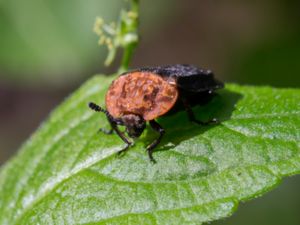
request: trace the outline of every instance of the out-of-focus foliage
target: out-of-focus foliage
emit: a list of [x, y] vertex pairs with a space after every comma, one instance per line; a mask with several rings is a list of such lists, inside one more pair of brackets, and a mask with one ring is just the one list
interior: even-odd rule
[[[51, 84], [62, 86], [74, 85], [85, 76], [86, 77], [97, 70], [103, 69], [103, 62], [107, 52], [107, 48], [97, 46], [98, 37], [92, 32], [94, 22], [96, 17], [100, 16], [107, 21], [116, 21], [121, 8], [127, 8], [126, 1], [122, 0], [106, 1], [108, 0], [92, 0], [87, 2], [79, 0], [70, 1], [64, 0], [30, 0], [26, 1], [10, 0], [10, 1], [0, 1], [0, 73], [2, 80], [8, 80], [16, 83], [47, 84], [47, 86]], [[154, 23], [156, 28], [160, 27], [163, 23], [159, 21], [172, 12], [172, 6], [169, 0], [162, 2], [155, 0], [151, 3], [150, 7], [146, 6], [146, 2], [142, 2], [143, 11], [146, 18], [142, 20], [144, 24]], [[149, 19], [153, 16], [148, 14], [155, 12], [155, 19]]]
[[[254, 42], [242, 47], [233, 52], [235, 56], [230, 63], [230, 65], [227, 72], [231, 74], [229, 78], [242, 83], [264, 85], [271, 85], [279, 87], [300, 87], [300, 31], [300, 16], [299, 12], [300, 6], [300, 2], [296, 0], [283, 1], [279, 0], [275, 1], [267, 0], [261, 2], [266, 15], [269, 14], [269, 16], [265, 18], [269, 21], [265, 27], [263, 32], [258, 30], [256, 35], [261, 37]], [[265, 7], [267, 3], [269, 7]], [[261, 23], [265, 22], [263, 19]], [[258, 33], [265, 33], [262, 35]]]
[[241, 53], [241, 58], [236, 60], [232, 66], [233, 72], [233, 78], [240, 80], [240, 82], [249, 84], [254, 83], [260, 85], [272, 85], [280, 87], [300, 87], [300, 34], [298, 35], [294, 35], [277, 40], [267, 41], [253, 49], [248, 49]]
[[74, 79], [83, 71], [89, 71], [95, 65], [97, 60], [100, 65], [103, 60], [103, 54], [106, 49], [101, 49], [97, 47], [97, 37], [92, 31], [92, 26], [97, 15], [101, 15], [109, 20], [114, 20], [120, 9], [122, 1], [115, 1], [93, 0], [87, 1], [75, 0], [71, 1], [63, 0], [53, 0], [49, 1], [39, 0], [28, 0], [24, 1], [14, 0], [0, 1], [0, 61], [1, 73], [16, 79], [17, 82], [28, 79], [40, 81], [45, 79], [49, 82], [66, 82], [70, 79]]

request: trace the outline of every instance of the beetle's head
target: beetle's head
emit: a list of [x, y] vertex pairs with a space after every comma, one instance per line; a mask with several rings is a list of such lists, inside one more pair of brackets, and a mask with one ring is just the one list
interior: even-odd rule
[[137, 138], [141, 135], [144, 130], [146, 126], [146, 122], [141, 116], [133, 114], [128, 114], [121, 117], [123, 123], [126, 128], [126, 131], [128, 135], [132, 138]]

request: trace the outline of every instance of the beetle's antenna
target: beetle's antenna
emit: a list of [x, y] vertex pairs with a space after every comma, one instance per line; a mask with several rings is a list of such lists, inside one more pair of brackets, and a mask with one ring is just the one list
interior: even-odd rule
[[111, 122], [114, 122], [119, 125], [123, 125], [123, 124], [122, 120], [114, 118], [112, 116], [109, 112], [98, 105], [92, 102], [91, 102], [88, 104], [89, 108], [90, 108], [95, 111], [98, 112], [103, 112], [108, 118]]
[[107, 110], [104, 109], [98, 105], [92, 102], [91, 101], [88, 105], [91, 109], [97, 112], [102, 112], [108, 117], [112, 119], [113, 119], [112, 117]]
[[91, 109], [97, 112], [102, 112], [106, 114], [108, 112], [106, 110], [102, 108], [98, 105], [92, 102], [91, 101], [88, 105]]

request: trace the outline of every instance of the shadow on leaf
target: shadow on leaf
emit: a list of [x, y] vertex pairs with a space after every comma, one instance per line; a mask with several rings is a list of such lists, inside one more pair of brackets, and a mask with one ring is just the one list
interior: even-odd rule
[[[169, 115], [162, 117], [157, 120], [162, 126], [165, 129], [166, 133], [157, 149], [154, 150], [154, 152], [162, 151], [166, 151], [172, 149], [178, 145], [183, 141], [190, 139], [196, 136], [200, 135], [213, 128], [221, 125], [225, 121], [230, 119], [235, 108], [236, 103], [242, 98], [241, 94], [227, 90], [221, 90], [210, 101], [206, 99], [200, 102], [200, 104], [192, 108], [197, 119], [204, 121], [208, 121], [213, 118], [217, 118], [220, 122], [220, 124], [204, 125], [199, 125], [188, 120], [187, 113], [183, 110], [176, 113], [173, 112]], [[145, 147], [154, 140], [157, 136], [155, 132], [148, 126], [146, 134], [141, 140], [145, 143]]]

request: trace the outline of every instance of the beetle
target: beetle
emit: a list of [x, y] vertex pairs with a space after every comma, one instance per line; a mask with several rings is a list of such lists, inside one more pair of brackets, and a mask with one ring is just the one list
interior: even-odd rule
[[[225, 87], [223, 83], [215, 79], [212, 71], [198, 68], [196, 66], [184, 64], [173, 65], [163, 66], [142, 68], [129, 71], [122, 74], [115, 80], [111, 84], [107, 92], [105, 100], [106, 104], [106, 110], [93, 102], [89, 102], [89, 107], [96, 112], [101, 112], [105, 114], [111, 126], [111, 130], [105, 132], [110, 134], [114, 131], [126, 144], [125, 148], [119, 151], [118, 154], [125, 152], [133, 143], [125, 134], [134, 139], [140, 137], [146, 127], [146, 122], [148, 122], [154, 131], [158, 132], [159, 136], [147, 148], [148, 156], [152, 162], [156, 162], [153, 157], [153, 151], [160, 142], [165, 132], [166, 131], [154, 120], [166, 114], [177, 105], [181, 104], [187, 113], [189, 120], [201, 125], [217, 123], [217, 119], [213, 119], [208, 122], [204, 122], [197, 120], [192, 110], [191, 106], [200, 102], [204, 99], [208, 99], [208, 102], [213, 97], [215, 90]], [[118, 126], [125, 126], [125, 133], [119, 130]]]

